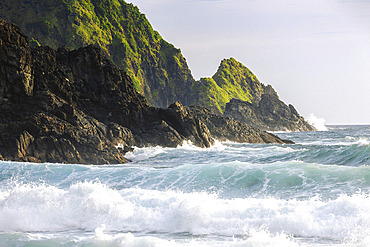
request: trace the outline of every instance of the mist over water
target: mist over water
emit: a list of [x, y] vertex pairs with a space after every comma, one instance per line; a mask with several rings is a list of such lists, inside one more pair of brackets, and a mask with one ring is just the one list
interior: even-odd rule
[[177, 148], [151, 147], [138, 149], [126, 155], [132, 163], [118, 165], [91, 166], [56, 164], [37, 164], [10, 162], [0, 162], [0, 246], [370, 246], [370, 126], [329, 126], [325, 132], [277, 133], [281, 138], [295, 140], [295, 145], [217, 143], [211, 148], [203, 149], [187, 144]]

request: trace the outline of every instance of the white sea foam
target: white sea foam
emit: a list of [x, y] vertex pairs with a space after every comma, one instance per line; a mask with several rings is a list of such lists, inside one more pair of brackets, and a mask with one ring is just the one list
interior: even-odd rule
[[146, 160], [149, 158], [155, 157], [156, 156], [162, 153], [164, 153], [170, 148], [165, 148], [158, 146], [154, 146], [156, 147], [144, 147], [142, 148], [134, 147], [134, 151], [130, 152], [129, 152], [124, 156], [127, 158], [131, 160], [136, 161]]
[[361, 137], [361, 139], [360, 137], [356, 143], [357, 144], [360, 146], [366, 146], [370, 145], [370, 141], [366, 138]]
[[[368, 209], [370, 199], [367, 194], [357, 194], [352, 196], [344, 195], [332, 200], [324, 201], [319, 198], [314, 198], [302, 201], [271, 198], [245, 198], [225, 199], [219, 198], [216, 194], [198, 193], [186, 193], [175, 191], [158, 191], [135, 188], [119, 190], [115, 190], [97, 182], [79, 182], [65, 189], [58, 188], [42, 184], [38, 185], [18, 185], [2, 193], [0, 204], [0, 231], [61, 231], [83, 229], [91, 232], [105, 224], [106, 231], [133, 232], [161, 232], [175, 234], [185, 232], [196, 235], [200, 234], [226, 236], [242, 235], [249, 236], [252, 231], [258, 232], [265, 231], [274, 236], [273, 241], [278, 240], [277, 236], [283, 233], [295, 236], [325, 238], [352, 241], [359, 241], [370, 235], [370, 213]], [[132, 243], [150, 241], [154, 239], [138, 239], [134, 238]], [[125, 239], [131, 243], [132, 235], [126, 235]]]
[[[278, 153], [282, 154], [301, 151], [304, 149], [294, 149], [290, 146], [274, 145], [265, 145], [261, 144], [256, 146], [256, 145], [245, 143], [222, 142], [216, 140], [214, 145], [209, 148], [202, 148], [195, 146], [189, 142], [184, 142], [182, 145], [175, 148], [167, 148], [158, 146], [154, 147], [135, 148], [133, 152], [127, 153], [125, 157], [131, 160], [136, 164], [141, 164], [139, 165], [147, 164], [154, 165], [149, 161], [154, 160], [163, 160], [162, 164], [166, 166], [167, 161], [174, 161], [174, 157], [179, 163], [176, 164], [185, 164], [192, 163], [200, 164], [203, 162], [207, 163], [215, 161], [216, 156], [219, 161], [221, 157], [224, 163], [226, 158], [227, 159], [234, 157], [233, 161], [235, 161], [235, 157], [238, 155], [245, 157], [249, 155], [253, 157], [260, 156], [265, 156], [269, 154], [274, 155]], [[224, 156], [219, 156], [220, 152], [224, 154]], [[172, 167], [175, 162], [171, 162], [172, 165], [167, 165]]]
[[346, 136], [345, 139], [348, 142], [342, 142], [337, 144], [342, 145], [351, 145], [356, 144], [360, 146], [366, 146], [370, 145], [370, 140], [368, 138], [364, 137], [358, 137]]
[[140, 237], [135, 237], [134, 234], [130, 233], [109, 234], [104, 232], [104, 226], [103, 226], [96, 229], [95, 231], [94, 244], [97, 246], [111, 246], [134, 247], [159, 247], [182, 246], [179, 244], [172, 240], [168, 240], [162, 239], [155, 237], [150, 236]]
[[186, 239], [176, 240], [172, 239], [168, 240], [152, 236], [136, 236], [130, 232], [128, 233], [110, 234], [104, 232], [104, 226], [95, 229], [94, 243], [99, 246], [112, 246], [143, 247], [147, 246], [154, 247], [164, 247], [168, 246], [173, 247], [181, 246], [182, 247], [221, 247], [263, 247], [276, 246], [295, 247], [299, 245], [293, 241], [293, 240], [284, 234], [280, 234], [273, 236], [265, 231], [252, 231], [241, 239], [239, 238], [231, 238], [229, 241], [209, 239], [207, 241], [196, 239]]
[[345, 139], [351, 141], [356, 140], [356, 138], [351, 136], [345, 136]]
[[232, 143], [230, 142], [223, 142], [216, 140], [215, 141], [214, 145], [213, 145], [209, 148], [203, 148], [195, 146], [191, 141], [185, 141], [180, 145], [177, 148], [181, 150], [181, 149], [185, 150], [202, 151], [207, 151], [205, 152], [211, 151], [218, 150], [216, 151], [221, 151], [225, 149], [226, 148], [225, 143]]
[[182, 151], [187, 152], [191, 152], [204, 153], [213, 152], [215, 151], [220, 152], [226, 149], [227, 147], [224, 143], [216, 140], [214, 145], [209, 148], [204, 148], [198, 147], [194, 145], [189, 141], [184, 141], [182, 144], [175, 148], [162, 147], [158, 146], [152, 147], [146, 147], [140, 148], [136, 147], [135, 146], [134, 151], [126, 153], [125, 157], [135, 162], [145, 161], [152, 158], [156, 158], [159, 155], [172, 153], [175, 151], [181, 153]]
[[309, 117], [307, 119], [308, 122], [312, 125], [319, 131], [326, 131], [328, 130], [326, 126], [325, 125], [325, 121], [327, 121], [323, 118], [320, 118], [316, 116], [312, 113], [311, 113]]

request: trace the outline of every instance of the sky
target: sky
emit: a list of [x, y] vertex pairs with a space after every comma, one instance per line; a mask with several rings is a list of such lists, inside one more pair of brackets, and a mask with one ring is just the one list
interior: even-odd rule
[[127, 0], [140, 8], [155, 29], [159, 32], [165, 40], [180, 48], [195, 79], [212, 76], [216, 71], [222, 59], [233, 57], [250, 69], [262, 83], [272, 85], [285, 103], [294, 105], [300, 114], [307, 118], [312, 114], [326, 120], [325, 124], [370, 124], [370, 0], [201, 0]]

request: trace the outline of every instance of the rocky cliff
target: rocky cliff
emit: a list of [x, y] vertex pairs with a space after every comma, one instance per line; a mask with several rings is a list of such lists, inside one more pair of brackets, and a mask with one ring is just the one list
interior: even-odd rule
[[33, 45], [47, 45], [55, 49], [62, 46], [67, 46], [73, 49], [92, 44], [96, 45], [104, 51], [116, 65], [123, 69], [129, 76], [134, 84], [136, 89], [147, 98], [149, 104], [159, 107], [166, 107], [179, 99], [183, 104], [187, 104], [190, 97], [190, 91], [194, 80], [186, 62], [179, 49], [167, 42], [154, 30], [144, 14], [140, 13], [138, 8], [121, 0], [40, 0], [36, 1], [24, 0], [2, 0], [0, 4], [0, 17], [18, 25], [31, 39]]
[[132, 146], [159, 145], [176, 147], [186, 139], [201, 147], [208, 147], [214, 143], [207, 128], [201, 121], [190, 114], [178, 103], [172, 105], [167, 109], [150, 107], [145, 98], [136, 91], [129, 77], [112, 63], [98, 47], [90, 46], [73, 51], [63, 47], [57, 50], [45, 46], [32, 48], [28, 47], [28, 38], [22, 34], [18, 27], [0, 20], [0, 108], [2, 116], [0, 122], [0, 159], [43, 162], [89, 163], [93, 164], [116, 163], [125, 163], [124, 153]]
[[[265, 129], [278, 130], [312, 130], [299, 115], [293, 114], [289, 124], [278, 124], [273, 121], [290, 118], [286, 112], [284, 118], [259, 115], [267, 111], [263, 111], [258, 108], [265, 86], [261, 84], [253, 73], [241, 63], [232, 58], [223, 60], [214, 76], [195, 81], [192, 76], [185, 59], [182, 55], [180, 50], [164, 40], [159, 33], [154, 30], [144, 14], [140, 13], [138, 8], [121, 0], [40, 0], [36, 1], [22, 0], [2, 0], [0, 4], [0, 16], [17, 24], [31, 37], [31, 45], [36, 46], [41, 44], [50, 46], [55, 49], [61, 46], [67, 46], [73, 49], [86, 45], [95, 44], [117, 65], [125, 71], [131, 79], [136, 89], [147, 98], [150, 105], [161, 107], [166, 107], [176, 101], [180, 102], [185, 105], [197, 105], [208, 107], [213, 113], [223, 114], [226, 105], [231, 99], [236, 98], [254, 105], [249, 111], [258, 110], [253, 113], [236, 113], [235, 109], [225, 114], [228, 116], [235, 116], [240, 120]], [[287, 107], [283, 107], [279, 112], [285, 112]], [[260, 120], [249, 120], [255, 118]], [[298, 116], [299, 121], [294, 116]]]
[[276, 136], [270, 133], [266, 132], [230, 117], [221, 116], [214, 114], [207, 108], [199, 106], [189, 106], [187, 110], [202, 120], [201, 121], [205, 123], [209, 130], [212, 136], [216, 139], [220, 141], [231, 141], [241, 143], [272, 143], [289, 144], [293, 144], [293, 142], [289, 140], [283, 140]]
[[206, 106], [214, 113], [218, 114], [222, 114], [227, 117], [232, 117], [239, 121], [263, 130], [276, 131], [288, 130], [291, 131], [311, 131], [315, 129], [301, 117], [292, 105], [288, 106], [280, 100], [276, 92], [270, 85], [266, 86], [258, 81], [257, 77], [245, 66], [233, 58], [229, 58], [222, 61], [215, 75], [211, 78], [202, 78], [197, 86], [193, 87], [195, 97], [199, 99], [201, 105]]
[[242, 100], [254, 103], [259, 101], [263, 91], [262, 85], [250, 70], [242, 64], [233, 58], [232, 58], [222, 60], [217, 71], [212, 78], [203, 78], [195, 83], [192, 88], [193, 94], [193, 100], [192, 104], [204, 106], [210, 109], [213, 113], [220, 114], [224, 113], [225, 105], [233, 98], [238, 98]]
[[232, 117], [242, 122], [260, 129], [270, 131], [313, 131], [316, 129], [306, 121], [303, 117], [299, 115], [294, 106], [290, 105], [288, 106], [280, 100], [274, 89], [270, 86], [263, 86], [263, 93], [260, 100], [254, 103], [249, 102], [234, 98], [230, 102], [226, 104], [224, 115], [230, 117]]
[[[58, 162], [91, 164], [122, 163], [126, 162], [124, 155], [133, 145], [138, 146], [160, 145], [174, 148], [187, 139], [199, 147], [208, 147], [215, 143], [207, 126], [194, 113], [177, 102], [164, 109], [149, 106], [146, 99], [136, 91], [130, 77], [111, 62], [100, 48], [93, 46], [72, 50], [65, 47], [55, 50], [46, 46], [29, 48], [28, 39], [17, 26], [0, 19], [0, 111], [2, 116], [0, 120], [0, 159], [39, 162]], [[283, 143], [277, 137], [270, 142]]]

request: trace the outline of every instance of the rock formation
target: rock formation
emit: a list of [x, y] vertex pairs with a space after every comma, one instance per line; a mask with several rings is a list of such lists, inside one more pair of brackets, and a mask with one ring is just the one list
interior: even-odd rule
[[160, 109], [149, 106], [145, 98], [136, 91], [129, 77], [112, 63], [99, 48], [93, 46], [72, 50], [65, 48], [54, 50], [49, 47], [28, 48], [28, 38], [20, 32], [18, 27], [0, 20], [0, 108], [2, 117], [0, 121], [0, 153], [3, 159], [40, 162], [59, 162], [92, 164], [119, 163], [126, 162], [124, 155], [129, 146], [161, 145], [174, 147], [189, 139], [197, 146], [208, 147], [213, 144], [213, 140], [204, 124], [188, 112], [178, 103], [172, 105], [167, 109]]
[[22, 0], [17, 1], [11, 0], [1, 0], [0, 5], [0, 17], [19, 26], [25, 34], [31, 38], [34, 45], [47, 45], [55, 49], [65, 45], [73, 49], [93, 44], [98, 46], [110, 57], [113, 62], [127, 73], [133, 82], [136, 89], [147, 98], [150, 105], [165, 108], [179, 99], [185, 105], [189, 99], [191, 87], [194, 81], [185, 59], [182, 55], [180, 50], [164, 40], [158, 32], [154, 31], [146, 17], [132, 4], [127, 3], [123, 0], [87, 0], [83, 1], [75, 0], [40, 0], [36, 1]]
[[229, 58], [222, 61], [215, 75], [211, 78], [202, 78], [198, 86], [194, 90], [202, 105], [208, 106], [214, 113], [234, 118], [239, 121], [263, 130], [274, 131], [311, 131], [316, 129], [307, 122], [298, 113], [292, 105], [288, 106], [280, 100], [278, 95], [270, 85], [266, 86], [258, 81], [257, 77], [247, 68], [242, 64], [233, 58]]
[[238, 121], [233, 118], [221, 116], [214, 114], [212, 114], [210, 110], [204, 107], [198, 106], [188, 106], [189, 111], [195, 115], [205, 123], [209, 130], [212, 136], [216, 139], [220, 141], [231, 141], [241, 143], [272, 143], [289, 144], [293, 144], [293, 142], [289, 140], [283, 140], [278, 137], [277, 136], [254, 127], [252, 127], [245, 123]]
[[228, 103], [226, 104], [224, 116], [232, 117], [242, 122], [260, 129], [270, 131], [313, 131], [316, 129], [306, 121], [303, 117], [299, 115], [294, 106], [290, 105], [288, 106], [280, 100], [274, 89], [270, 86], [264, 86], [263, 93], [259, 101], [252, 103], [238, 99], [233, 99]]
[[194, 94], [192, 104], [204, 106], [210, 109], [213, 113], [220, 114], [224, 113], [225, 105], [233, 98], [238, 98], [245, 101], [251, 102], [258, 102], [263, 92], [263, 84], [259, 82], [256, 76], [245, 66], [233, 58], [231, 58], [222, 60], [216, 73], [210, 78], [201, 78], [201, 80], [195, 83], [192, 90]]
[[[250, 103], [255, 107], [247, 108], [251, 111], [258, 110], [249, 114], [239, 113], [234, 116], [244, 115], [259, 119], [258, 121], [245, 121], [258, 127], [270, 130], [313, 130], [312, 126], [300, 122], [295, 126], [297, 120], [294, 116], [286, 124], [278, 124], [274, 123], [281, 117], [259, 116], [264, 111], [259, 111], [258, 106], [265, 87], [247, 67], [232, 58], [223, 60], [214, 76], [210, 78], [205, 78], [195, 81], [180, 50], [163, 39], [137, 7], [122, 0], [88, 0], [84, 1], [72, 0], [40, 0], [36, 1], [22, 0], [2, 0], [0, 4], [0, 16], [20, 26], [31, 39], [34, 46], [47, 45], [55, 49], [61, 46], [67, 46], [73, 49], [92, 44], [97, 45], [108, 55], [113, 62], [127, 73], [137, 90], [146, 97], [150, 105], [164, 108], [173, 102], [178, 101], [185, 105], [199, 105], [209, 108], [214, 113], [223, 114], [227, 103], [234, 98]], [[225, 114], [233, 117], [234, 111]], [[244, 121], [246, 117], [242, 117], [238, 120]], [[280, 118], [285, 120], [287, 115]], [[278, 111], [285, 112], [285, 108]]]
[[[210, 147], [214, 142], [206, 125], [177, 101], [165, 109], [150, 107], [145, 98], [136, 91], [129, 76], [112, 63], [97, 46], [88, 46], [74, 51], [64, 47], [57, 50], [44, 46], [29, 48], [28, 39], [19, 28], [0, 19], [0, 110], [1, 114], [0, 127], [0, 159], [39, 162], [58, 162], [90, 164], [125, 163], [124, 154], [134, 146], [157, 145], [175, 147], [187, 140], [200, 147]], [[279, 138], [264, 141], [282, 143]]]

